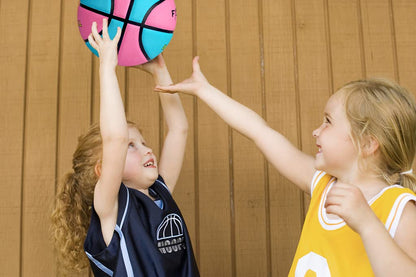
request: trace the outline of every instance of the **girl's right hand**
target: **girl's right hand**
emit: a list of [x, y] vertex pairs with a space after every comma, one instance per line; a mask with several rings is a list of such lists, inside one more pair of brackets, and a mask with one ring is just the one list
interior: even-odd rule
[[97, 30], [97, 23], [93, 21], [92, 28], [92, 33], [88, 36], [88, 40], [91, 46], [98, 52], [100, 60], [100, 65], [107, 65], [112, 67], [116, 66], [118, 62], [117, 51], [117, 46], [121, 35], [121, 31], [120, 27], [117, 28], [117, 32], [113, 40], [109, 37], [108, 30], [108, 21], [104, 18], [103, 20], [102, 37], [99, 34]]
[[162, 71], [167, 70], [166, 64], [162, 55], [163, 54], [159, 54], [156, 58], [145, 63], [140, 65], [134, 66], [134, 68], [137, 68], [142, 70], [153, 75], [153, 76], [158, 74], [158, 72]]
[[199, 58], [197, 55], [193, 60], [193, 72], [191, 77], [179, 83], [173, 85], [165, 86], [159, 86], [161, 85], [155, 87], [155, 91], [169, 93], [173, 93], [180, 92], [193, 95], [197, 95], [202, 89], [210, 86], [210, 85], [205, 77], [202, 73], [200, 69], [199, 62], [198, 63]]
[[348, 225], [352, 229], [359, 234], [373, 222], [378, 220], [375, 214], [370, 207], [361, 191], [357, 186], [336, 181], [338, 182], [332, 187], [327, 196], [325, 206], [327, 213], [334, 214], [343, 219]]

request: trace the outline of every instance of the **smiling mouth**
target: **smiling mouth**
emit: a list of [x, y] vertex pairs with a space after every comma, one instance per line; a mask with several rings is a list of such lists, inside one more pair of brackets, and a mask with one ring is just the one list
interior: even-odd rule
[[155, 164], [153, 159], [152, 159], [148, 161], [144, 164], [144, 167], [155, 167]]

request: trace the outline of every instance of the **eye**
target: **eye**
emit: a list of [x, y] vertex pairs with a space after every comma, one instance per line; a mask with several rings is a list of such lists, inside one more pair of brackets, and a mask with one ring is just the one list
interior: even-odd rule
[[128, 145], [129, 148], [133, 148], [135, 146], [134, 142], [130, 142]]
[[331, 124], [331, 120], [326, 116], [324, 118], [324, 123]]

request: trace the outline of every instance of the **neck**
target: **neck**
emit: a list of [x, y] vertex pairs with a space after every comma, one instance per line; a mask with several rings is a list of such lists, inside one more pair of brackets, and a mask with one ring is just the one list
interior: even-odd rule
[[153, 184], [138, 185], [128, 181], [125, 180], [123, 181], [124, 185], [125, 185], [130, 188], [135, 189], [141, 192], [150, 198], [152, 198], [149, 193], [149, 189], [148, 188]]
[[383, 189], [388, 186], [381, 178], [373, 174], [367, 174], [357, 174], [346, 176], [342, 176], [337, 179], [341, 182], [354, 185], [360, 189], [367, 201], [369, 200], [377, 194]]

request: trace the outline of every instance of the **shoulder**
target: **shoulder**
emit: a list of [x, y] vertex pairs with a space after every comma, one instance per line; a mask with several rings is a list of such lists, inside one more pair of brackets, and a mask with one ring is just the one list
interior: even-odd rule
[[327, 173], [323, 171], [319, 171], [319, 170], [314, 173], [310, 186], [310, 195], [316, 194], [318, 191], [322, 191], [327, 185], [329, 183], [334, 180], [336, 178]]
[[171, 194], [171, 192], [169, 188], [166, 184], [162, 176], [160, 175], [159, 174], [158, 178], [157, 178], [152, 186], [153, 187], [155, 187], [166, 191], [170, 193], [168, 194]]

